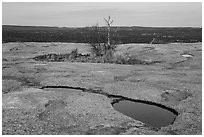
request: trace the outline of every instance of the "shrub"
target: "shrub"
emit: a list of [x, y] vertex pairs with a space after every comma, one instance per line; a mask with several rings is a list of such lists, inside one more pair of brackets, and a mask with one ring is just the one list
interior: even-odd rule
[[78, 49], [74, 49], [70, 54], [69, 56], [69, 60], [72, 60], [77, 58], [79, 54], [78, 53]]
[[132, 56], [131, 56], [128, 54], [123, 55], [119, 54], [117, 54], [116, 56], [115, 54], [114, 61], [113, 62], [117, 64], [127, 64], [131, 65], [138, 64], [147, 65], [155, 63], [160, 63], [160, 61], [148, 61], [137, 59], [136, 57]]

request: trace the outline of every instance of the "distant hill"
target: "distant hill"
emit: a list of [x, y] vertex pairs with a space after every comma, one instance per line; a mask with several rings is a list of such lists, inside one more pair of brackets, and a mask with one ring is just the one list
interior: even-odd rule
[[[6, 25], [2, 25], [2, 43], [11, 42], [67, 42], [84, 43], [90, 43], [95, 36], [94, 28], [90, 27], [73, 28], [69, 27], [56, 27], [34, 26], [18, 26]], [[169, 43], [180, 42], [189, 43], [198, 42], [202, 42], [202, 28], [180, 27], [140, 27], [136, 26], [128, 27], [123, 27], [117, 26], [119, 27], [112, 27], [111, 29], [114, 33], [116, 38], [122, 43], [150, 43], [154, 37], [155, 38], [154, 43]], [[102, 42], [106, 41], [106, 27], [100, 27], [99, 29], [101, 34], [100, 41]]]

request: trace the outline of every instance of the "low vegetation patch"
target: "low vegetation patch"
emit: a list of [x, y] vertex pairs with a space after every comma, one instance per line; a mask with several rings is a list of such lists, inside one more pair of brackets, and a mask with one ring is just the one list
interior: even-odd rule
[[103, 56], [93, 56], [90, 54], [79, 54], [77, 48], [70, 53], [63, 54], [57, 53], [51, 53], [37, 56], [33, 58], [34, 60], [39, 61], [56, 62], [65, 62], [63, 61], [72, 62], [81, 62], [98, 63], [107, 63], [122, 64], [133, 65], [137, 64], [148, 65], [157, 63], [161, 63], [161, 61], [149, 60], [142, 60], [138, 59], [135, 57], [128, 55], [122, 55], [114, 54], [112, 58], [110, 59], [108, 59]]

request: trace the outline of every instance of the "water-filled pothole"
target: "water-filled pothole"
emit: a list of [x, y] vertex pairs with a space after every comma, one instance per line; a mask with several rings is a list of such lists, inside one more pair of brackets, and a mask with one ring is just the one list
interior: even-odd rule
[[183, 57], [190, 58], [194, 56], [190, 54], [182, 54]]
[[160, 128], [169, 125], [173, 124], [173, 123], [175, 119], [178, 114], [176, 113], [158, 106], [145, 103], [140, 102], [136, 102], [127, 100], [121, 100], [123, 101], [116, 102], [112, 104], [115, 109], [120, 112], [128, 116], [134, 118], [132, 119], [138, 120], [144, 123], [153, 127]]
[[41, 88], [48, 91], [54, 91], [59, 92], [57, 91], [66, 92], [74, 92], [79, 91], [104, 95], [108, 97], [113, 99], [113, 102], [111, 103], [116, 110], [126, 115], [142, 122], [146, 124], [155, 128], [165, 127], [165, 126], [173, 124], [174, 121], [178, 113], [177, 111], [171, 108], [165, 106], [161, 104], [159, 104], [152, 102], [141, 100], [134, 100], [123, 96], [110, 94], [99, 90], [87, 89], [79, 87], [61, 86], [45, 86]]

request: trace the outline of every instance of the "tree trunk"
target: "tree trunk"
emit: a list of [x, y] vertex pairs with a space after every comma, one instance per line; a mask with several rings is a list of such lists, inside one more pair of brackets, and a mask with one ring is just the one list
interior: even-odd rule
[[111, 45], [110, 40], [110, 31], [111, 25], [113, 22], [113, 20], [111, 20], [110, 15], [108, 19], [108, 20], [104, 18], [105, 22], [106, 20], [108, 32], [107, 33], [107, 42], [109, 48], [111, 46], [110, 43]]

